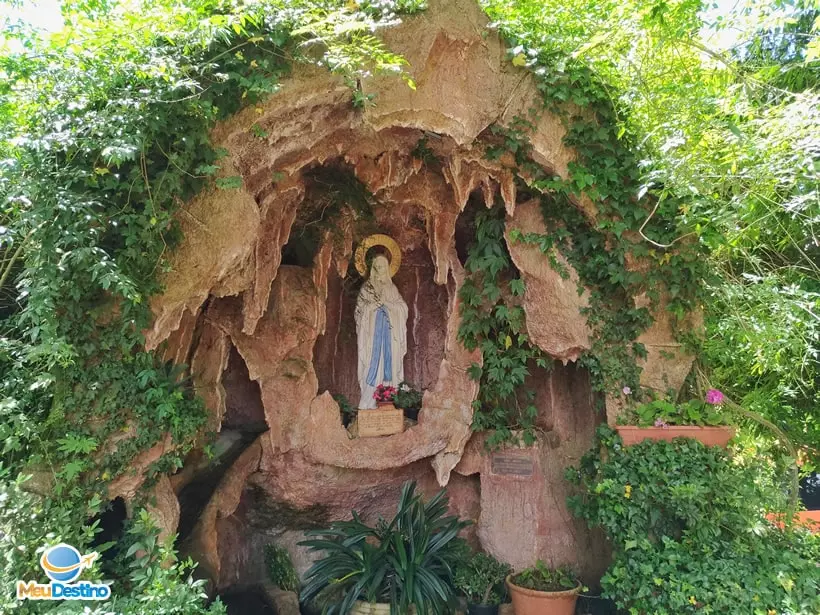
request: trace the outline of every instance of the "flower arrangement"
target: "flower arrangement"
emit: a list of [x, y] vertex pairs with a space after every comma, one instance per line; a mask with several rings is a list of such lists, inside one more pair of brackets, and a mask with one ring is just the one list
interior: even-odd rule
[[421, 408], [423, 395], [421, 391], [415, 389], [408, 383], [403, 381], [398, 386], [395, 394], [393, 400], [395, 407], [403, 410], [406, 417], [413, 420], [417, 420], [419, 411]]
[[683, 403], [677, 404], [663, 400], [655, 400], [635, 406], [619, 418], [619, 424], [633, 424], [643, 427], [666, 427], [680, 425], [711, 426], [725, 425], [729, 423], [727, 415], [722, 406], [725, 397], [723, 393], [715, 389], [708, 389], [704, 400], [693, 399]]
[[379, 404], [393, 403], [395, 397], [397, 393], [397, 389], [390, 385], [379, 384], [376, 388], [373, 394], [374, 400]]

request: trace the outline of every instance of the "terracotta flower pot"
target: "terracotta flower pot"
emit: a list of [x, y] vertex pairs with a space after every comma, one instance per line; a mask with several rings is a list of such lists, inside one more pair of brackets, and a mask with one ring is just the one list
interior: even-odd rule
[[581, 585], [573, 589], [562, 591], [548, 592], [529, 589], [515, 585], [511, 580], [512, 574], [506, 578], [506, 583], [510, 593], [515, 615], [574, 615], [577, 599], [582, 587]]
[[394, 403], [391, 401], [377, 401], [377, 407], [380, 409], [386, 410], [391, 409], [395, 409]]
[[625, 446], [631, 446], [647, 439], [657, 441], [661, 440], [670, 441], [679, 437], [693, 438], [708, 446], [719, 446], [726, 447], [728, 443], [735, 435], [735, 428], [730, 426], [722, 426], [704, 427], [687, 425], [683, 426], [670, 425], [666, 427], [615, 426], [617, 431], [623, 440]]

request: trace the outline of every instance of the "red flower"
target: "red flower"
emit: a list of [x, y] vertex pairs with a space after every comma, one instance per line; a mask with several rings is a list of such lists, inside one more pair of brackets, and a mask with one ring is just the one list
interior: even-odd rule
[[374, 400], [380, 403], [388, 403], [393, 401], [397, 391], [395, 387], [388, 385], [381, 384], [376, 387], [373, 396]]

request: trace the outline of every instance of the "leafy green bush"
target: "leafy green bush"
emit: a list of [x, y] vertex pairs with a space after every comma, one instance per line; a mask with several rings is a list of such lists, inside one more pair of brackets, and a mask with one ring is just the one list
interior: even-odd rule
[[678, 404], [664, 400], [655, 400], [650, 402], [630, 408], [618, 418], [619, 424], [637, 425], [642, 427], [672, 425], [686, 425], [709, 426], [726, 425], [730, 419], [727, 413], [718, 405], [711, 404], [698, 400], [691, 400], [687, 402]]
[[270, 580], [282, 590], [298, 592], [300, 584], [299, 579], [289, 553], [286, 548], [273, 544], [265, 545], [265, 560]]
[[728, 613], [812, 615], [820, 611], [820, 538], [799, 529], [784, 532], [764, 520], [764, 512], [782, 507], [784, 495], [770, 492], [772, 481], [765, 479], [768, 469], [756, 460], [735, 456], [720, 447], [708, 447], [695, 440], [682, 438], [671, 442], [645, 442], [626, 448], [610, 428], [604, 426], [598, 429], [603, 449], [595, 449], [583, 458], [579, 469], [568, 470], [568, 478], [581, 486], [581, 494], [569, 500], [570, 507], [592, 526], [600, 526], [613, 544], [614, 560], [601, 582], [605, 595], [630, 612], [675, 615], [690, 613]]
[[426, 503], [416, 491], [415, 482], [406, 482], [402, 488], [396, 515], [390, 522], [380, 518], [373, 527], [363, 523], [354, 510], [352, 521], [335, 522], [327, 529], [306, 532], [310, 539], [300, 543], [321, 556], [308, 571], [301, 597], [303, 604], [315, 600], [330, 615], [346, 615], [355, 601], [390, 603], [392, 613], [407, 613], [412, 606], [419, 615], [449, 613], [454, 604], [453, 568], [462, 551], [458, 533], [469, 523], [452, 516], [446, 516], [448, 501], [443, 490]]
[[539, 560], [534, 566], [526, 569], [518, 573], [511, 578], [512, 583], [521, 587], [538, 591], [551, 592], [556, 592], [574, 589], [580, 586], [578, 579], [574, 572], [566, 567], [561, 567], [554, 569], [549, 568], [543, 561]]
[[[24, 615], [44, 613], [82, 613], [91, 615], [224, 615], [224, 607], [218, 600], [209, 605], [202, 581], [193, 580], [194, 563], [190, 561], [177, 561], [172, 545], [172, 538], [165, 542], [158, 540], [158, 531], [145, 509], [138, 511], [115, 561], [101, 560], [91, 569], [83, 573], [83, 578], [99, 582], [114, 577], [111, 599], [103, 603], [81, 602], [67, 602], [17, 601], [14, 589], [16, 579], [45, 582], [38, 559], [45, 548], [64, 541], [85, 551], [96, 532], [96, 525], [85, 524], [85, 510], [65, 505], [57, 499], [45, 498], [23, 490], [27, 482], [21, 478], [12, 481], [0, 473], [0, 538], [0, 547], [6, 555], [0, 565], [0, 583], [9, 590], [0, 593], [0, 612]], [[96, 548], [105, 551], [110, 544]]]
[[396, 408], [407, 410], [418, 410], [421, 408], [423, 395], [421, 391], [415, 389], [408, 383], [403, 381], [397, 386], [395, 394], [393, 398], [393, 402]]
[[507, 594], [505, 582], [506, 577], [512, 570], [508, 564], [500, 562], [491, 555], [481, 552], [477, 552], [460, 560], [456, 566], [454, 578], [455, 588], [472, 604], [501, 604], [505, 599]]

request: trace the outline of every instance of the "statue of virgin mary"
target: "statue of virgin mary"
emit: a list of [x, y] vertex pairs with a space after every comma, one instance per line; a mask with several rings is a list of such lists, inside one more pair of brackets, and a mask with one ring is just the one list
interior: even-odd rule
[[368, 409], [377, 407], [373, 395], [377, 386], [381, 384], [396, 386], [404, 380], [403, 361], [407, 350], [406, 327], [408, 308], [390, 277], [397, 267], [392, 267], [386, 256], [378, 255], [372, 261], [369, 274], [359, 293], [355, 310], [358, 350], [358, 378], [361, 390], [359, 409]]

